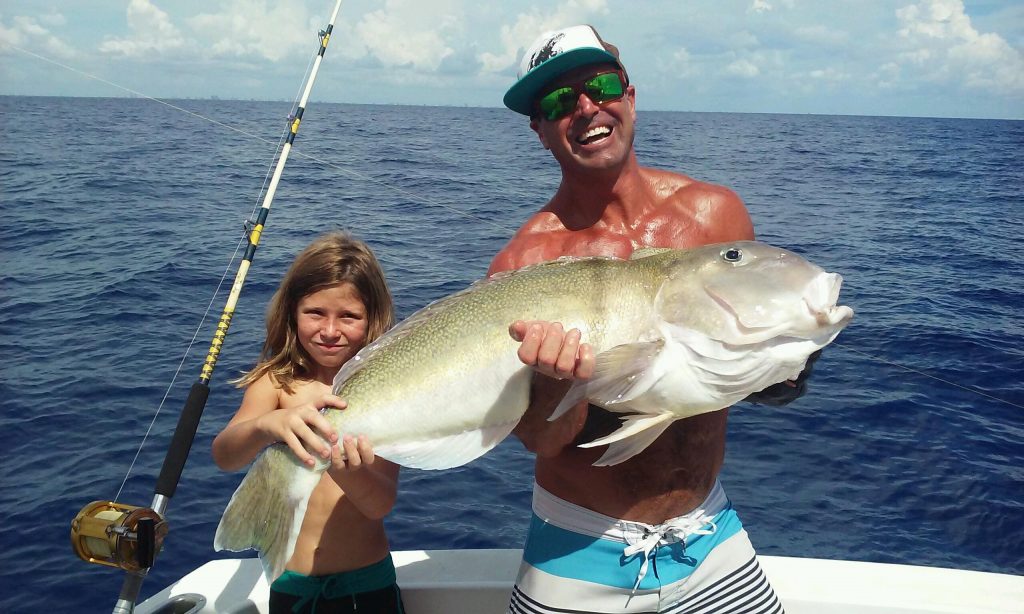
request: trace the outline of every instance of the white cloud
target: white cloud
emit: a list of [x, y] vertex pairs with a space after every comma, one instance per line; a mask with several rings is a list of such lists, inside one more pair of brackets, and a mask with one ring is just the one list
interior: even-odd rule
[[[677, 108], [681, 86], [685, 86], [687, 108], [741, 108], [735, 100], [754, 86], [763, 94], [743, 108], [769, 104], [781, 109], [831, 108], [840, 100], [842, 109], [920, 114], [1019, 116], [1024, 104], [1024, 66], [1020, 0], [914, 0], [825, 3], [789, 0], [690, 0], [586, 0], [481, 2], [477, 0], [344, 0], [326, 64], [358, 82], [333, 88], [327, 78], [317, 91], [342, 100], [495, 104], [512, 78], [522, 50], [543, 30], [590, 22], [619, 46], [646, 103], [659, 108]], [[327, 0], [101, 0], [93, 2], [4, 2], [0, 1], [0, 41], [94, 72], [106, 66], [139, 91], [173, 88], [182, 95], [277, 96], [281, 88], [268, 82], [298, 68], [316, 50], [316, 33], [334, 2]], [[0, 64], [0, 86], [6, 91], [42, 91], [32, 78], [33, 64], [20, 61]], [[9, 46], [0, 60], [15, 52]], [[167, 74], [179, 75], [170, 85]]]
[[[769, 12], [775, 10], [775, 5], [765, 0], [753, 0], [748, 10], [749, 13], [755, 13], [760, 14]], [[791, 10], [794, 6], [794, 0], [778, 0], [779, 4]]]
[[595, 17], [609, 13], [606, 0], [570, 0], [566, 2], [555, 3], [553, 10], [546, 12], [536, 9], [517, 15], [512, 25], [502, 25], [500, 29], [500, 48], [495, 52], [485, 52], [478, 56], [484, 72], [497, 73], [516, 67], [521, 54], [542, 32], [572, 25], [587, 23]]
[[830, 67], [822, 69], [817, 69], [809, 71], [808, 75], [811, 79], [828, 82], [836, 83], [845, 81], [849, 79], [849, 75], [842, 71], [833, 67]]
[[656, 59], [657, 72], [660, 77], [660, 81], [664, 83], [674, 83], [687, 78], [700, 74], [700, 68], [691, 56], [690, 52], [685, 48], [679, 48]]
[[373, 58], [386, 67], [411, 67], [421, 71], [437, 71], [446, 58], [451, 57], [456, 51], [448, 41], [458, 36], [464, 28], [459, 17], [461, 5], [455, 0], [446, 0], [426, 4], [417, 0], [387, 0], [382, 8], [365, 14], [353, 27], [353, 39], [345, 43], [349, 48], [346, 52], [349, 56]]
[[761, 42], [755, 34], [749, 30], [744, 29], [728, 33], [723, 37], [730, 49], [743, 49], [756, 48], [761, 46]]
[[22, 16], [18, 16], [14, 18], [15, 24], [19, 31], [30, 37], [35, 37], [47, 35], [48, 31], [36, 22], [35, 18]]
[[63, 14], [59, 13], [51, 13], [38, 16], [39, 21], [48, 26], [53, 27], [62, 26], [66, 25], [67, 21]]
[[901, 75], [901, 69], [898, 63], [892, 62], [888, 62], [882, 66], [871, 76], [871, 79], [879, 89], [889, 89], [895, 87], [899, 82]]
[[70, 59], [76, 56], [76, 50], [66, 43], [61, 36], [53, 33], [47, 26], [59, 26], [63, 24], [65, 18], [59, 13], [51, 13], [46, 15], [36, 16], [14, 16], [10, 28], [0, 21], [0, 45], [10, 45], [34, 50], [46, 55], [62, 59]]
[[757, 76], [760, 74], [760, 70], [756, 64], [746, 59], [740, 59], [732, 62], [726, 68], [726, 72], [729, 74], [745, 78], [752, 78]]
[[678, 48], [671, 56], [673, 71], [678, 77], [683, 78], [697, 74], [699, 71], [698, 67], [694, 64], [687, 49], [683, 48]]
[[222, 57], [260, 58], [276, 62], [294, 53], [313, 52], [316, 48], [317, 41], [314, 35], [323, 24], [309, 14], [305, 3], [292, 1], [268, 3], [264, 0], [234, 0], [226, 6], [221, 6], [218, 13], [201, 13], [186, 20], [196, 35], [206, 41], [209, 54]]
[[793, 31], [796, 38], [802, 41], [822, 47], [844, 47], [848, 45], [850, 41], [850, 37], [847, 32], [819, 24], [814, 24], [810, 25], [796, 27]]
[[130, 36], [122, 38], [109, 38], [99, 45], [99, 51], [108, 54], [129, 57], [137, 57], [182, 48], [185, 44], [185, 40], [166, 12], [153, 5], [149, 0], [130, 0], [127, 10], [127, 18]]
[[995, 33], [979, 33], [972, 24], [961, 0], [926, 0], [897, 10], [896, 15], [902, 26], [898, 33], [906, 46], [898, 58], [905, 64], [912, 65], [915, 72], [927, 81], [939, 83], [958, 83], [973, 88], [985, 89], [1000, 93], [1017, 94], [1024, 93], [1024, 55]]

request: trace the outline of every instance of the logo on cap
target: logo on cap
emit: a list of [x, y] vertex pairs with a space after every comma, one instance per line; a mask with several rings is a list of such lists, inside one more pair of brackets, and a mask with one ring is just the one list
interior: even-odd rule
[[555, 47], [558, 42], [565, 37], [565, 33], [558, 33], [544, 44], [531, 58], [529, 65], [529, 71], [545, 61], [558, 54], [561, 50]]

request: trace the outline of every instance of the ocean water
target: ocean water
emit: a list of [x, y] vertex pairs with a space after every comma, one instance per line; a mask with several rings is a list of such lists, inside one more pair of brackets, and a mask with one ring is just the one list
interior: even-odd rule
[[[843, 301], [858, 312], [852, 324], [818, 362], [808, 395], [782, 409], [741, 405], [732, 410], [724, 483], [760, 553], [902, 563], [1024, 574], [1024, 319], [1024, 122], [945, 119], [641, 112], [636, 147], [642, 162], [734, 188], [749, 206], [760, 239], [794, 250], [845, 278]], [[124, 574], [77, 560], [69, 543], [69, 522], [86, 503], [103, 498], [146, 507], [187, 389], [197, 377], [238, 260], [231, 261], [272, 161], [290, 106], [287, 102], [171, 101], [179, 110], [149, 100], [0, 97], [0, 256], [1, 518], [2, 612], [110, 610]], [[501, 109], [313, 104], [307, 110], [212, 383], [211, 396], [179, 487], [168, 508], [170, 534], [142, 590], [145, 598], [212, 557], [212, 536], [224, 506], [243, 474], [220, 473], [210, 458], [210, 442], [236, 409], [242, 393], [227, 382], [253, 363], [262, 341], [264, 307], [294, 254], [319, 232], [341, 227], [369, 242], [383, 262], [401, 317], [482, 277], [495, 250], [556, 188], [559, 171], [520, 117]], [[398, 504], [386, 523], [394, 549], [520, 547], [529, 514], [532, 457], [512, 438], [474, 464], [444, 472], [403, 471]]]

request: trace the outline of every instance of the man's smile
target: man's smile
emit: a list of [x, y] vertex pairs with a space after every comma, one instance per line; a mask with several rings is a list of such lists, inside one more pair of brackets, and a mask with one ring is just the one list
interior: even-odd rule
[[596, 126], [589, 129], [576, 137], [575, 140], [578, 144], [587, 145], [600, 141], [608, 137], [612, 134], [612, 129], [607, 126]]

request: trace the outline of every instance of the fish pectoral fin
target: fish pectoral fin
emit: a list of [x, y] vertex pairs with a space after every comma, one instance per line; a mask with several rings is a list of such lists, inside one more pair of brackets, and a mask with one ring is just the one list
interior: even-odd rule
[[582, 380], [577, 380], [571, 387], [547, 420], [554, 421], [561, 417], [567, 411], [581, 401], [587, 398], [587, 382]]
[[678, 416], [670, 413], [654, 414], [634, 414], [625, 416], [623, 426], [611, 434], [584, 444], [580, 444], [581, 449], [604, 445], [610, 446], [598, 460], [594, 462], [594, 466], [606, 466], [620, 463], [641, 452], [658, 438]]
[[455, 434], [408, 442], [375, 446], [374, 452], [378, 456], [405, 467], [428, 470], [439, 470], [461, 466], [483, 455], [495, 447], [509, 435], [519, 420], [515, 420]]
[[648, 389], [652, 382], [643, 376], [647, 373], [664, 346], [663, 340], [618, 345], [595, 356], [594, 374], [587, 380], [577, 380], [572, 386], [547, 420], [554, 421], [579, 402], [585, 399], [615, 412], [614, 405], [634, 398]]

